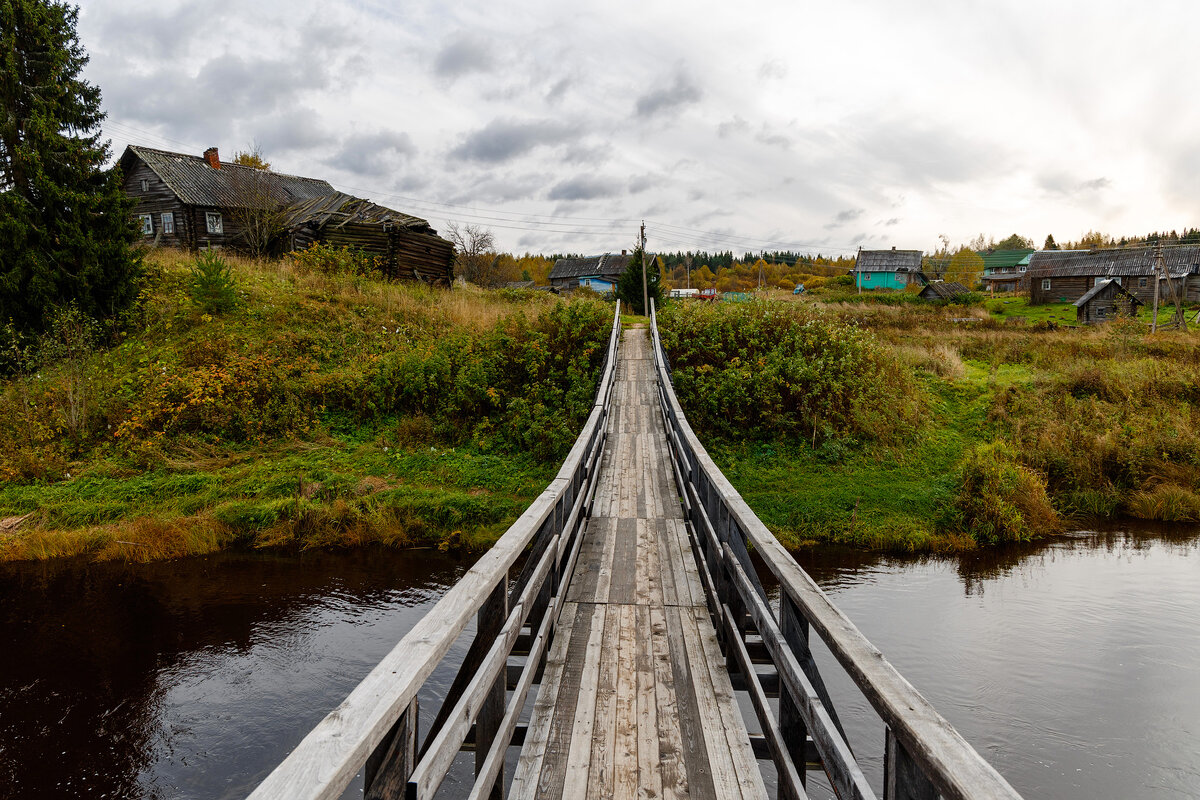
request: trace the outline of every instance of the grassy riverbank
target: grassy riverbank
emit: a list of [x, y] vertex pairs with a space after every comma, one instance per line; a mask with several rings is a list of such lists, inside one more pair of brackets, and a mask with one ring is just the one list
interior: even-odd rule
[[[703, 309], [680, 305], [662, 316], [683, 335], [663, 337], [671, 351], [681, 399], [719, 466], [778, 536], [790, 545], [827, 542], [903, 551], [954, 550], [1053, 533], [1072, 521], [1125, 516], [1168, 520], [1200, 518], [1200, 336], [1175, 331], [1148, 336], [1140, 326], [1119, 323], [1092, 330], [1063, 330], [994, 316], [981, 308], [853, 303], [824, 304], [817, 302]], [[830, 347], [796, 348], [794, 337], [776, 335], [743, 338], [709, 364], [698, 363], [687, 342], [728, 341], [727, 327], [780, 329], [782, 314], [792, 327], [811, 330], [815, 341], [836, 341], [853, 330], [864, 342], [862, 352], [830, 358]], [[810, 391], [803, 403], [773, 404], [780, 373], [770, 365], [790, 360], [778, 350], [791, 348], [794, 374], [815, 369], [830, 391]], [[741, 418], [728, 388], [736, 386], [748, 403], [776, 410]], [[836, 393], [855, 383], [865, 358], [868, 372], [882, 376], [851, 395]]]
[[611, 320], [611, 306], [595, 300], [565, 301], [535, 292], [444, 291], [377, 280], [351, 265], [290, 260], [260, 263], [230, 259], [231, 296], [227, 305], [204, 303], [193, 258], [170, 250], [150, 253], [147, 281], [135, 313], [105, 329], [67, 318], [42, 340], [5, 341], [11, 373], [0, 390], [0, 560], [88, 554], [141, 560], [204, 553], [230, 546], [281, 547], [348, 546], [371, 543], [469, 548], [489, 544], [549, 482], [589, 410]]

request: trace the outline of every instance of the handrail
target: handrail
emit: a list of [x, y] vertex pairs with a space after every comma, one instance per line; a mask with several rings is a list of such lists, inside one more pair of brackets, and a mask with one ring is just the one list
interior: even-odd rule
[[[368, 798], [408, 792], [409, 797], [428, 797], [438, 788], [453, 757], [474, 728], [477, 782], [473, 796], [488, 797], [503, 777], [503, 754], [513, 738], [518, 716], [553, 635], [565, 590], [580, 550], [582, 525], [592, 501], [600, 455], [604, 449], [620, 334], [620, 304], [618, 300], [596, 397], [589, 418], [554, 480], [486, 554], [482, 556], [337, 707], [324, 718], [250, 795], [250, 800], [331, 800], [338, 798], [360, 770], [367, 769], [365, 792]], [[425, 682], [474, 616], [479, 622], [472, 645], [423, 744], [418, 748], [416, 697]], [[507, 662], [525, 626], [530, 630], [529, 652], [512, 698], [506, 698]], [[510, 573], [525, 550], [531, 550], [524, 569], [510, 588]]]
[[[885, 798], [922, 800], [940, 795], [947, 800], [1021, 800], [1017, 792], [885, 658], [827, 596], [757, 517], [707, 454], [684, 415], [673, 388], [667, 357], [658, 331], [656, 309], [650, 306], [654, 361], [672, 459], [713, 613], [719, 622], [726, 651], [741, 668], [785, 787], [793, 797], [801, 797], [805, 756], [805, 740], [809, 735], [839, 797], [874, 797], [848, 753], [848, 744], [808, 649], [808, 631], [810, 624], [882, 719], [887, 729], [885, 759]], [[748, 658], [744, 640], [747, 614], [769, 652], [779, 674], [781, 695], [779, 719], [775, 719]], [[778, 616], [772, 611], [749, 558], [747, 545], [752, 545], [780, 585], [781, 601]]]

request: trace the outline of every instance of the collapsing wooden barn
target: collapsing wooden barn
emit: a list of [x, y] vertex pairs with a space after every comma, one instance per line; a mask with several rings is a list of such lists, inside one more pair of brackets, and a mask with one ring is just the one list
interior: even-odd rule
[[390, 278], [412, 278], [436, 285], [449, 286], [453, 277], [454, 248], [452, 243], [438, 236], [425, 220], [340, 192], [333, 195], [315, 198], [290, 207], [287, 224], [292, 249], [301, 250], [318, 241], [337, 247], [347, 247], [379, 259], [382, 271]]

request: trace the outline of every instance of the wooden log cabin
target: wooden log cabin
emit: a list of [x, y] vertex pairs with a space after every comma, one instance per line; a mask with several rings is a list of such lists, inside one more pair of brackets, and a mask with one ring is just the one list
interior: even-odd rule
[[198, 156], [129, 145], [119, 160], [126, 193], [136, 201], [134, 213], [147, 244], [195, 250], [206, 247], [243, 247], [247, 238], [242, 226], [248, 202], [263, 203], [280, 211], [281, 229], [277, 250], [302, 249], [316, 242], [355, 249], [379, 258], [382, 271], [391, 278], [420, 280], [449, 288], [453, 278], [454, 247], [424, 220], [335, 190], [327, 181], [251, 168], [220, 160], [217, 148], [210, 148]]
[[[1100, 283], [1111, 279], [1117, 282], [1142, 303], [1152, 302], [1155, 282], [1155, 247], [1149, 247], [1063, 251], [1039, 251], [1031, 256], [1028, 270], [1030, 305], [1063, 302], [1075, 302]], [[1163, 261], [1171, 286], [1163, 276], [1159, 278], [1160, 302], [1170, 302], [1171, 287], [1187, 302], [1200, 302], [1200, 246], [1163, 247]]]

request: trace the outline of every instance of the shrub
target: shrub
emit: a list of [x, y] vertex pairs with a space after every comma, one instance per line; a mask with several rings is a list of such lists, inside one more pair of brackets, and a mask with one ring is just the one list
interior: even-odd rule
[[198, 308], [205, 313], [214, 314], [226, 313], [234, 309], [238, 300], [237, 285], [229, 265], [214, 249], [204, 249], [197, 257], [191, 269], [189, 284], [189, 295]]
[[303, 271], [315, 272], [327, 275], [340, 275], [365, 277], [382, 273], [380, 257], [370, 255], [361, 250], [315, 242], [307, 248], [290, 254], [291, 261]]
[[1054, 531], [1058, 526], [1058, 517], [1049, 501], [1045, 480], [1035, 471], [1019, 463], [1007, 445], [1001, 442], [977, 446], [968, 452], [960, 465], [957, 478], [959, 485], [950, 526], [963, 528], [980, 545], [1029, 540], [1035, 535]]

